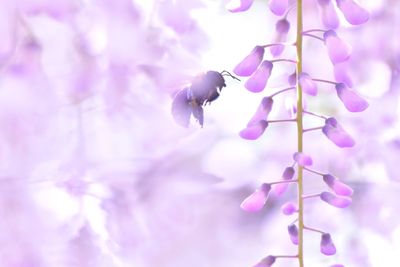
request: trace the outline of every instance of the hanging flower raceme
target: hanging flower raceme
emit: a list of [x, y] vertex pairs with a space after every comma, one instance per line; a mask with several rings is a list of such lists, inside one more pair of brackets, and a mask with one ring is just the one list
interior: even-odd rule
[[269, 193], [271, 189], [271, 185], [266, 183], [264, 183], [259, 187], [261, 188], [257, 189], [241, 203], [240, 207], [244, 210], [248, 212], [257, 212], [261, 210], [265, 204], [268, 198]]
[[332, 63], [335, 64], [348, 60], [351, 54], [352, 49], [350, 45], [346, 42], [337, 36], [336, 32], [332, 30], [329, 30], [324, 33], [324, 38], [325, 44], [327, 48], [329, 57]]
[[[287, 35], [290, 29], [290, 24], [288, 20], [284, 18], [277, 21], [276, 26], [276, 34], [274, 39], [274, 43], [277, 43], [286, 42], [287, 38]], [[277, 46], [273, 46], [269, 49], [273, 57], [277, 57], [277, 56], [281, 55], [285, 47], [284, 45], [275, 45]]]
[[353, 0], [336, 0], [337, 5], [338, 7], [342, 12], [344, 16], [349, 23], [353, 25], [359, 25], [364, 23], [368, 21], [369, 19], [369, 14], [367, 10], [360, 6]]
[[248, 126], [239, 133], [240, 137], [247, 140], [255, 140], [259, 138], [264, 132], [265, 130], [268, 126], [268, 122], [264, 120], [261, 120]]
[[335, 192], [335, 194], [342, 196], [351, 196], [353, 193], [353, 189], [347, 185], [345, 184], [335, 177], [329, 174], [325, 174], [327, 175], [323, 175], [323, 179], [326, 184]]
[[312, 158], [309, 156], [305, 154], [300, 152], [296, 152], [295, 154], [294, 152], [293, 158], [297, 163], [299, 165], [303, 167], [307, 166], [311, 166], [313, 163]]
[[271, 256], [268, 256], [260, 261], [260, 262], [253, 266], [254, 267], [270, 267], [275, 263], [276, 259], [276, 257], [269, 255]]
[[245, 77], [252, 75], [257, 69], [263, 59], [264, 54], [265, 50], [262, 46], [256, 46], [251, 52], [248, 56], [247, 56], [235, 67], [233, 71], [236, 75], [240, 76]]
[[345, 84], [349, 87], [353, 87], [353, 82], [348, 72], [348, 63], [346, 62], [341, 62], [343, 63], [338, 63], [334, 65], [334, 75], [336, 82]]
[[331, 0], [318, 0], [317, 2], [319, 5], [321, 13], [321, 18], [323, 25], [329, 29], [335, 29], [339, 27], [339, 19], [333, 4]]
[[353, 112], [361, 112], [365, 110], [369, 105], [367, 101], [365, 100], [354, 91], [349, 89], [344, 83], [338, 83], [335, 88], [338, 96], [345, 106], [348, 111]]
[[298, 205], [296, 203], [292, 202], [288, 202], [283, 205], [282, 204], [281, 210], [284, 215], [288, 215], [288, 216], [293, 214], [297, 212], [298, 210]]
[[254, 92], [259, 92], [263, 91], [271, 74], [272, 69], [273, 65], [270, 61], [264, 60], [258, 68], [248, 80], [246, 81], [245, 86], [249, 91]]
[[[293, 179], [295, 171], [293, 167], [286, 167], [282, 175], [282, 180], [285, 181], [289, 181]], [[274, 188], [275, 193], [279, 196], [283, 194], [287, 189], [288, 185], [288, 183], [279, 183], [281, 184], [277, 184]]]
[[291, 240], [293, 244], [298, 245], [298, 229], [296, 225], [294, 224], [292, 224], [288, 226], [288, 232]]
[[322, 131], [327, 137], [329, 139], [336, 145], [343, 148], [346, 147], [352, 147], [356, 144], [353, 138], [339, 125], [335, 118], [329, 118], [325, 120], [325, 125], [322, 129]]
[[320, 199], [329, 204], [338, 208], [345, 208], [349, 206], [352, 202], [352, 200], [350, 197], [342, 196], [338, 196], [332, 193], [328, 192], [322, 192], [320, 195]]
[[320, 250], [322, 254], [330, 256], [330, 255], [334, 255], [336, 252], [336, 248], [331, 238], [331, 235], [327, 233], [325, 233], [321, 235]]
[[252, 5], [254, 1], [255, 0], [231, 0], [227, 5], [227, 9], [231, 12], [235, 13], [236, 12], [243, 12], [249, 10]]
[[299, 74], [299, 83], [304, 93], [305, 93], [312, 96], [316, 96], [318, 92], [317, 90], [317, 86], [316, 84], [308, 74], [304, 72], [303, 72]]
[[269, 7], [272, 13], [273, 13], [278, 16], [280, 16], [284, 15], [288, 7], [289, 3], [288, 2], [290, 1], [286, 0], [270, 0], [269, 3]]

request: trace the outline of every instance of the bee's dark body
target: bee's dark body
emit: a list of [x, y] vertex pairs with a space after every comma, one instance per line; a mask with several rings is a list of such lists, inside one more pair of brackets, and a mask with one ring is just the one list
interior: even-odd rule
[[207, 103], [209, 104], [218, 98], [223, 87], [226, 87], [225, 80], [223, 76], [224, 72], [220, 73], [216, 71], [208, 71], [208, 72], [195, 78], [190, 86], [179, 91], [175, 96], [172, 105], [172, 114], [176, 122], [185, 127], [188, 127], [191, 115], [196, 119], [201, 126], [203, 126], [204, 119], [203, 108]]

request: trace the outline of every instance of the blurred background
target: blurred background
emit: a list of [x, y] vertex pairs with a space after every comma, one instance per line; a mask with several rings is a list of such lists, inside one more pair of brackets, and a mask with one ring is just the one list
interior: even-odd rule
[[[295, 71], [291, 63], [276, 63], [266, 90], [256, 94], [245, 90], [243, 81], [226, 78], [227, 86], [217, 100], [205, 108], [205, 121], [203, 129], [194, 120], [188, 129], [176, 124], [171, 114], [171, 103], [174, 95], [200, 73], [210, 70], [230, 71], [256, 46], [274, 42], [277, 17], [269, 11], [267, 0], [256, 0], [248, 12], [230, 14], [225, 7], [228, 1], [196, 0], [155, 0], [149, 1], [110, 0], [0, 0], [0, 151], [0, 267], [187, 267], [250, 267], [267, 255], [295, 254], [297, 250], [288, 237], [287, 227], [295, 218], [282, 215], [280, 205], [297, 197], [294, 185], [282, 196], [278, 197], [272, 192], [267, 204], [260, 213], [245, 213], [239, 204], [263, 182], [279, 180], [285, 167], [290, 166], [297, 143], [295, 125], [271, 124], [262, 137], [255, 141], [242, 140], [238, 134], [246, 125], [263, 97], [287, 86], [287, 77]], [[332, 85], [319, 84], [319, 97], [305, 97], [308, 110], [328, 116], [334, 116], [356, 141], [354, 148], [339, 149], [318, 130], [305, 135], [305, 151], [314, 158], [314, 169], [334, 175], [354, 188], [353, 204], [348, 209], [338, 210], [316, 199], [306, 200], [306, 224], [331, 233], [338, 251], [334, 256], [326, 257], [319, 253], [319, 234], [306, 232], [305, 243], [306, 267], [319, 267], [340, 263], [348, 267], [400, 266], [400, 218], [398, 210], [400, 188], [398, 171], [400, 151], [400, 2], [393, 0], [358, 1], [371, 13], [370, 21], [361, 26], [350, 26], [342, 16], [338, 34], [352, 45], [354, 51], [347, 65], [356, 89], [371, 105], [364, 113], [348, 113], [338, 99]], [[304, 69], [314, 77], [333, 80], [333, 68], [322, 42], [304, 37]], [[292, 117], [295, 95], [290, 92], [276, 97], [270, 119], [279, 119]], [[316, 0], [304, 0], [305, 29], [323, 28]], [[319, 176], [308, 174], [305, 178], [305, 193], [313, 194], [327, 189]], [[293, 11], [288, 16], [291, 25], [287, 41], [294, 41], [295, 15]], [[298, 266], [294, 260], [279, 260], [274, 266]], [[307, 116], [306, 126], [320, 126], [320, 120]], [[295, 59], [294, 48], [286, 48], [282, 57]], [[264, 58], [272, 58], [268, 50]]]

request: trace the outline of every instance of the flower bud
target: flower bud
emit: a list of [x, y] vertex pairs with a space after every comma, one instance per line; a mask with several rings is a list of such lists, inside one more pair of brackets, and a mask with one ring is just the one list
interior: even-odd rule
[[318, 91], [317, 90], [317, 86], [316, 84], [308, 74], [304, 72], [303, 72], [299, 74], [299, 84], [301, 85], [303, 92], [307, 94], [312, 96], [316, 96]]
[[335, 86], [337, 93], [338, 96], [345, 106], [348, 111], [352, 112], [361, 112], [365, 110], [369, 105], [367, 101], [365, 100], [354, 91], [350, 90], [344, 83], [340, 83]]
[[338, 195], [343, 196], [351, 196], [353, 193], [353, 189], [347, 185], [341, 182], [340, 180], [333, 176], [329, 174], [325, 175], [323, 175], [323, 179], [326, 184]]
[[[287, 38], [287, 34], [288, 34], [290, 28], [290, 24], [288, 20], [286, 19], [282, 19], [276, 22], [276, 34], [274, 40], [275, 43], [278, 43], [285, 42]], [[280, 55], [281, 55], [285, 47], [284, 45], [275, 45], [277, 46], [273, 46], [269, 49], [274, 58]]]
[[252, 5], [254, 1], [255, 0], [231, 0], [227, 5], [227, 9], [231, 12], [240, 12], [247, 11]]
[[338, 8], [341, 10], [344, 16], [349, 23], [353, 25], [359, 25], [364, 23], [368, 21], [369, 19], [369, 15], [368, 11], [363, 8], [357, 4], [357, 3], [352, 0], [336, 0]]
[[263, 259], [257, 264], [252, 267], [270, 267], [275, 263], [276, 259], [276, 257], [270, 255]]
[[352, 49], [350, 45], [346, 42], [337, 36], [336, 32], [332, 30], [331, 30], [324, 32], [324, 36], [325, 44], [328, 50], [328, 54], [330, 59], [333, 64], [336, 64], [348, 60], [351, 54]]
[[264, 132], [268, 125], [268, 122], [264, 120], [261, 120], [248, 126], [239, 133], [240, 137], [247, 140], [254, 140], [259, 138]]
[[288, 232], [291, 240], [293, 244], [298, 245], [298, 229], [296, 225], [294, 224], [292, 224], [288, 226]]
[[282, 204], [281, 210], [284, 215], [288, 215], [288, 216], [293, 214], [298, 211], [298, 207], [296, 203], [292, 202], [288, 202], [283, 205]]
[[269, 3], [269, 7], [272, 13], [273, 13], [278, 16], [283, 16], [286, 11], [288, 7], [288, 0], [270, 0]]
[[316, 2], [318, 2], [320, 9], [321, 18], [323, 25], [329, 29], [334, 29], [338, 28], [339, 24], [339, 19], [337, 15], [336, 11], [331, 0], [319, 0]]
[[273, 99], [269, 97], [264, 97], [259, 105], [259, 106], [256, 112], [250, 120], [247, 125], [248, 126], [249, 126], [262, 120], [267, 120], [268, 118], [268, 116], [272, 109], [273, 103]]
[[259, 189], [257, 189], [241, 203], [240, 207], [245, 211], [250, 212], [257, 212], [261, 210], [265, 204], [268, 198], [269, 193], [271, 189], [271, 187], [269, 184], [263, 183]]
[[325, 126], [322, 129], [322, 131], [327, 137], [329, 139], [335, 144], [339, 147], [353, 147], [355, 144], [355, 142], [351, 136], [337, 123], [336, 119], [332, 118], [328, 118], [325, 122]]
[[273, 65], [270, 61], [264, 60], [259, 67], [247, 81], [246, 80], [245, 86], [249, 91], [254, 92], [259, 92], [263, 91], [271, 74], [272, 69]]
[[322, 254], [330, 256], [330, 255], [334, 255], [336, 253], [336, 249], [334, 244], [329, 233], [325, 233], [321, 235], [320, 250]]
[[297, 79], [296, 72], [292, 73], [292, 74], [288, 76], [288, 82], [290, 86], [296, 86], [297, 84]]
[[[286, 181], [291, 180], [293, 177], [295, 172], [293, 167], [286, 167], [282, 175], [282, 179]], [[276, 194], [277, 195], [279, 196], [283, 194], [286, 190], [288, 186], [288, 183], [280, 183], [275, 186], [274, 190]]]
[[352, 200], [350, 197], [342, 196], [338, 196], [332, 193], [328, 192], [322, 192], [320, 195], [321, 200], [322, 200], [333, 206], [337, 207], [338, 208], [345, 208], [349, 206], [352, 202]]
[[306, 166], [311, 166], [313, 163], [312, 158], [309, 156], [305, 154], [300, 152], [296, 152], [295, 154], [294, 152], [293, 158], [297, 163], [298, 164], [303, 167]]
[[264, 48], [260, 46], [256, 46], [251, 52], [248, 56], [247, 56], [235, 67], [233, 71], [236, 75], [241, 76], [249, 76], [253, 74], [256, 70], [260, 64], [263, 58], [264, 54]]

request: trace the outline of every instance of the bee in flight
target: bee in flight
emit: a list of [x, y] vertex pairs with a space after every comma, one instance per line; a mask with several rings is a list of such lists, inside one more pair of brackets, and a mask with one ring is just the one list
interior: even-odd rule
[[226, 87], [224, 76], [229, 76], [240, 81], [240, 80], [232, 75], [227, 71], [223, 70], [221, 73], [216, 71], [209, 71], [194, 78], [190, 86], [186, 87], [178, 92], [175, 96], [172, 103], [172, 114], [176, 122], [184, 127], [188, 127], [189, 125], [191, 114], [195, 118], [202, 128], [203, 127], [204, 119], [204, 113], [203, 108], [205, 105], [210, 103], [218, 98], [223, 87]]

